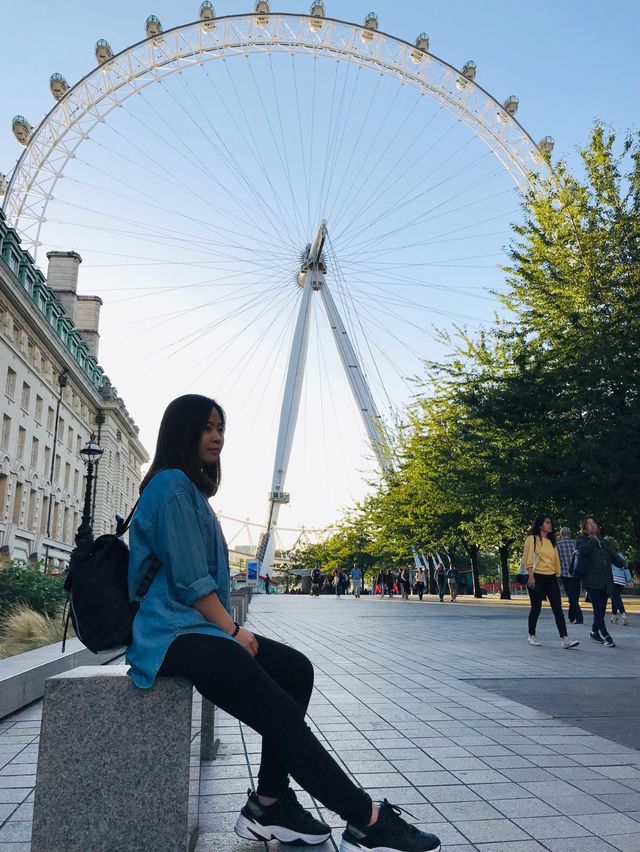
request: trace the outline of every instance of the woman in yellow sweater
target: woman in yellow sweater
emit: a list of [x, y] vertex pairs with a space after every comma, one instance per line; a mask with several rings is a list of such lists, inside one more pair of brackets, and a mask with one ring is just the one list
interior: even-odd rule
[[541, 514], [535, 520], [531, 530], [525, 541], [522, 561], [528, 572], [528, 591], [531, 604], [528, 620], [528, 644], [535, 646], [542, 645], [536, 638], [536, 627], [543, 600], [547, 598], [553, 612], [563, 648], [570, 649], [579, 645], [578, 641], [569, 639], [562, 607], [558, 578], [561, 574], [561, 567], [555, 539], [553, 521], [549, 515]]

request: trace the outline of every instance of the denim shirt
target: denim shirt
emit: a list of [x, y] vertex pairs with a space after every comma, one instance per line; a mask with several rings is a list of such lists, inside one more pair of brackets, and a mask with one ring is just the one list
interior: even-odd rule
[[133, 621], [133, 639], [126, 656], [134, 683], [139, 687], [151, 687], [170, 645], [177, 636], [187, 633], [203, 633], [227, 638], [231, 637], [205, 618], [193, 605], [195, 601], [215, 591], [224, 607], [231, 615], [228, 552], [218, 521], [205, 496], [181, 470], [167, 469], [156, 474], [143, 491], [129, 530], [130, 554], [128, 580], [130, 600], [134, 600], [138, 589], [156, 555], [160, 562], [160, 567]]

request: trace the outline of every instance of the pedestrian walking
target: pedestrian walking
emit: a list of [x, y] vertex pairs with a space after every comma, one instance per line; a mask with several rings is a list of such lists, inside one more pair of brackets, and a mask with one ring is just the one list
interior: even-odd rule
[[542, 513], [535, 520], [529, 534], [525, 540], [522, 561], [528, 573], [527, 586], [531, 605], [528, 620], [528, 644], [539, 647], [541, 643], [536, 639], [536, 628], [543, 600], [548, 600], [554, 616], [563, 649], [570, 649], [579, 646], [579, 641], [569, 639], [562, 607], [558, 578], [561, 574], [560, 560], [556, 543], [552, 518], [548, 515]]
[[354, 598], [359, 598], [362, 585], [362, 572], [360, 568], [355, 564], [350, 574], [353, 591]]
[[457, 598], [459, 586], [459, 575], [457, 569], [451, 564], [445, 575], [448, 583], [450, 595], [450, 601], [455, 602]]
[[267, 573], [265, 576], [264, 580], [264, 584], [265, 594], [269, 594], [270, 593], [270, 589], [271, 579], [269, 574]]
[[157, 676], [183, 677], [213, 704], [258, 732], [263, 738], [257, 790], [250, 792], [234, 826], [237, 834], [245, 839], [317, 845], [329, 839], [332, 828], [303, 808], [290, 785], [290, 776], [317, 801], [347, 821], [340, 848], [345, 852], [380, 848], [402, 852], [426, 852], [440, 850], [440, 840], [401, 820], [399, 808], [384, 801], [377, 805], [341, 768], [304, 721], [313, 687], [314, 668], [308, 659], [292, 647], [254, 633], [233, 621], [231, 613], [228, 552], [218, 521], [209, 503], [221, 480], [220, 455], [224, 444], [225, 414], [217, 402], [192, 393], [172, 401], [162, 418], [154, 460], [140, 487], [141, 495], [130, 528], [129, 592], [132, 600], [154, 564], [160, 563], [133, 621], [133, 638], [126, 654], [135, 687], [152, 688]]
[[581, 587], [581, 582], [579, 578], [574, 576], [574, 570], [576, 559], [575, 541], [572, 535], [570, 528], [565, 526], [561, 528], [557, 546], [561, 569], [561, 581], [568, 600], [568, 617], [571, 624], [583, 624], [584, 618], [579, 602]]
[[624, 558], [615, 551], [606, 540], [600, 538], [598, 525], [590, 515], [581, 521], [582, 534], [576, 538], [576, 546], [578, 557], [575, 571], [580, 575], [583, 584], [588, 593], [593, 612], [593, 622], [590, 638], [595, 642], [609, 648], [616, 648], [615, 643], [608, 632], [605, 620], [608, 597], [613, 594], [613, 580], [612, 565], [623, 568], [625, 564]]
[[411, 586], [411, 575], [409, 567], [405, 567], [402, 571], [399, 580], [402, 590], [402, 598], [408, 600], [410, 596]]
[[424, 600], [423, 599], [423, 595], [425, 590], [425, 572], [423, 568], [419, 568], [416, 575], [415, 586], [415, 590], [418, 595], [420, 601]]
[[389, 568], [385, 575], [385, 585], [386, 591], [389, 597], [393, 598], [395, 582], [395, 576]]
[[322, 577], [320, 569], [316, 566], [311, 573], [311, 592], [312, 596], [318, 597], [320, 594], [322, 586]]
[[385, 594], [386, 584], [386, 575], [384, 571], [381, 571], [378, 575], [376, 583], [377, 583], [377, 587], [382, 598], [383, 598]]
[[333, 573], [333, 577], [335, 593], [337, 599], [340, 599], [343, 593], [344, 589], [344, 575], [341, 569], [336, 568]]
[[[624, 603], [622, 599], [622, 593], [626, 585], [632, 581], [632, 577], [628, 567], [622, 568], [612, 564], [613, 586], [611, 599], [612, 613], [611, 623], [625, 626], [629, 626], [629, 621]], [[613, 550], [617, 551], [620, 557], [624, 558], [623, 554], [619, 552], [619, 545], [616, 539], [609, 537], [607, 539]]]
[[[447, 586], [447, 573], [444, 564], [439, 560], [435, 570], [435, 578], [440, 602], [443, 602]], [[455, 580], [457, 583], [457, 575]], [[457, 595], [457, 588], [456, 593]]]

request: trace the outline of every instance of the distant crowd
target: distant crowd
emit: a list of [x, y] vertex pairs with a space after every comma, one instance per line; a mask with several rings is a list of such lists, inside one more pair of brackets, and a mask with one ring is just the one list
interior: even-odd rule
[[[311, 572], [311, 592], [312, 596], [333, 595], [338, 598], [351, 592], [356, 599], [362, 594], [372, 594], [392, 598], [397, 594], [407, 600], [413, 592], [421, 601], [428, 586], [428, 577], [422, 568], [413, 569], [406, 567], [395, 573], [390, 569], [381, 571], [377, 576], [371, 590], [363, 589], [363, 576], [360, 568], [356, 566], [348, 573], [338, 568], [329, 575], [323, 574], [318, 566]], [[460, 579], [458, 570], [452, 565], [447, 568], [440, 561], [435, 568], [435, 580], [440, 601], [443, 602], [448, 589], [451, 602], [455, 602], [458, 594]]]

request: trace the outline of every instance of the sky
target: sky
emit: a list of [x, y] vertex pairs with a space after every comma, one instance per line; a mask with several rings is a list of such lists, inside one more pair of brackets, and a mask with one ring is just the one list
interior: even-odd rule
[[[500, 304], [490, 291], [502, 289], [510, 226], [521, 215], [513, 181], [488, 150], [441, 106], [374, 72], [332, 61], [276, 56], [207, 63], [136, 94], [93, 131], [59, 181], [42, 230], [38, 261], [46, 272], [46, 250], [75, 249], [82, 255], [79, 291], [102, 296], [100, 362], [123, 397], [151, 453], [164, 405], [183, 392], [197, 392], [218, 398], [229, 414], [223, 485], [213, 504], [227, 517], [264, 521], [287, 358], [300, 292], [294, 283], [301, 252], [325, 216], [328, 221], [327, 277], [383, 416], [391, 423], [417, 391], [411, 378], [425, 376], [422, 360], [444, 356], [437, 330], [465, 327], [471, 334], [490, 323]], [[520, 100], [517, 118], [536, 141], [549, 134], [555, 139], [554, 160], [561, 156], [579, 171], [578, 147], [585, 143], [595, 119], [619, 131], [638, 130], [638, 85], [629, 72], [636, 60], [640, 8], [636, 2], [460, 2], [453, 4], [382, 0], [375, 5], [381, 31], [412, 41], [425, 30], [432, 54], [459, 68], [469, 58], [478, 63], [477, 81], [500, 102], [513, 93]], [[0, 37], [0, 172], [9, 174], [22, 151], [11, 131], [11, 117], [22, 113], [35, 127], [53, 104], [47, 79], [56, 70], [72, 85], [94, 67], [95, 40], [106, 37], [115, 53], [143, 38], [146, 15], [156, 14], [166, 29], [196, 19], [198, 2], [32, 2], [26, 7], [1, 0]], [[287, 481], [292, 503], [280, 513], [281, 527], [323, 527], [364, 494], [377, 473], [321, 307], [316, 297], [299, 421]], [[359, 24], [371, 7], [345, 0], [326, 4], [326, 14]], [[249, 12], [250, 3], [215, 3], [218, 16]], [[283, 0], [272, 11], [306, 12], [308, 8]]]

